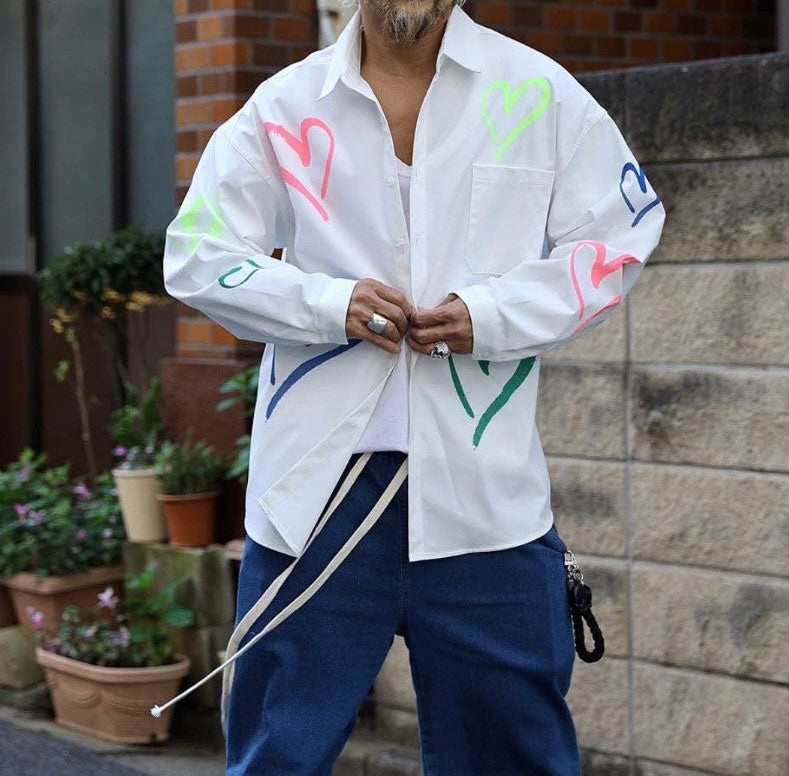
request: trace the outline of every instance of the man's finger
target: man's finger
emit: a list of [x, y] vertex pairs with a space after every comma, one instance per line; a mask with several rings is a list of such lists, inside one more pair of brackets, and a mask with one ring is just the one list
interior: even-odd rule
[[423, 328], [411, 326], [408, 333], [416, 342], [424, 344], [433, 343], [439, 340], [446, 340], [454, 337], [457, 333], [455, 327], [444, 325]]
[[397, 289], [391, 287], [381, 283], [375, 290], [380, 297], [396, 305], [401, 308], [406, 316], [410, 315], [412, 311], [412, 306], [403, 293]]
[[410, 321], [412, 327], [424, 328], [448, 323], [455, 319], [452, 310], [445, 305], [437, 308], [418, 308], [416, 312], [412, 315]]

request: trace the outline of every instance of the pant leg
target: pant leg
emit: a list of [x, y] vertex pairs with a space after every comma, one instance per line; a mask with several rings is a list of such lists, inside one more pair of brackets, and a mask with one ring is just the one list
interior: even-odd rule
[[408, 565], [406, 640], [416, 694], [424, 776], [580, 776], [580, 758], [574, 725], [565, 697], [570, 685], [575, 654], [571, 618], [567, 604], [563, 552], [566, 546], [554, 526], [543, 536], [518, 547], [415, 562]]
[[[369, 691], [392, 644], [399, 613], [400, 551], [396, 501], [404, 499], [405, 484], [372, 528], [320, 588], [302, 607], [273, 629], [235, 662], [235, 675], [227, 710], [227, 776], [331, 776], [332, 768], [356, 722], [359, 707]], [[278, 594], [241, 642], [242, 647], [317, 577], [374, 505], [403, 458], [388, 452], [373, 454], [354, 485], [300, 560]], [[291, 556], [262, 546], [247, 538], [240, 570], [236, 622], [240, 620], [274, 579], [295, 559]], [[359, 455], [352, 456], [346, 472]]]

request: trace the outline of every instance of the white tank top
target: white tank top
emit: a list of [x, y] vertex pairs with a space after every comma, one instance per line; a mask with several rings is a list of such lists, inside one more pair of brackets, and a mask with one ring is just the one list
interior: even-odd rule
[[[403, 338], [400, 343], [401, 349], [395, 366], [383, 388], [377, 405], [356, 447], [355, 452], [361, 452], [381, 450], [397, 450], [408, 453], [408, 399], [409, 365], [408, 358], [411, 351]], [[396, 157], [401, 195], [407, 228], [410, 236], [410, 220], [409, 215], [411, 166]]]

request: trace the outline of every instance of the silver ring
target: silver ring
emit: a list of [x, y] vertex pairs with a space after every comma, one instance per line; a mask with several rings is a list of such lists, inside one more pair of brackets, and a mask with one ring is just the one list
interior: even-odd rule
[[387, 318], [376, 313], [372, 312], [367, 322], [367, 327], [376, 333], [381, 334], [384, 332], [386, 325], [389, 321]]
[[438, 340], [433, 346], [430, 356], [432, 358], [437, 358], [442, 359], [448, 356], [451, 352], [447, 342], [443, 340]]

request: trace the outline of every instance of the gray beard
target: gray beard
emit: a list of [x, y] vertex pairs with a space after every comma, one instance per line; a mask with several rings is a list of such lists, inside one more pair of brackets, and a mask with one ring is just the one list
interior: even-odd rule
[[382, 13], [382, 28], [384, 33], [390, 41], [399, 44], [410, 44], [421, 40], [425, 35], [446, 12], [443, 0], [434, 0], [432, 7], [423, 13], [416, 14], [405, 9], [395, 7], [385, 0], [374, 0], [376, 6]]

